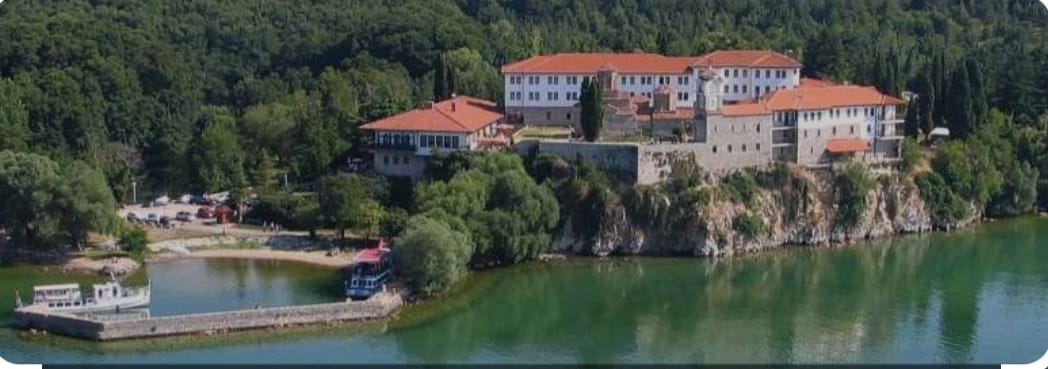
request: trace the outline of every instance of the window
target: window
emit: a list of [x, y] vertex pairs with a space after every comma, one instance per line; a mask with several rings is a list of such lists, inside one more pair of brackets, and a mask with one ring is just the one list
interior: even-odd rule
[[566, 113], [566, 120], [570, 121], [572, 118], [572, 114], [570, 113]]
[[741, 72], [743, 72], [742, 75], [743, 78], [747, 78], [748, 76], [748, 71], [749, 70], [745, 69]]
[[871, 125], [867, 125], [867, 133], [872, 133], [872, 127]]
[[766, 79], [770, 79], [771, 77], [771, 70], [765, 70], [765, 77]]
[[427, 147], [427, 135], [420, 135], [420, 147]]
[[740, 151], [745, 152], [747, 151], [747, 147], [744, 143], [741, 148], [742, 150]]
[[734, 70], [733, 71], [733, 77], [738, 78], [739, 76], [739, 71], [740, 70], [736, 69]]
[[539, 77], [537, 76], [529, 76], [528, 79], [528, 84], [531, 85], [535, 85], [539, 83]]
[[459, 146], [459, 138], [458, 136], [454, 136], [453, 138], [452, 136], [452, 147], [454, 148], [458, 148]]
[[817, 137], [821, 137], [821, 129], [820, 129], [818, 130], [817, 131]]
[[748, 93], [748, 85], [743, 85], [742, 88], [742, 92], [744, 93]]
[[556, 83], [556, 77], [554, 76], [548, 76], [547, 79], [547, 84], [551, 85], [555, 85]]
[[389, 165], [390, 163], [389, 157], [385, 155], [382, 155], [383, 160], [383, 164], [385, 165]]
[[729, 87], [730, 86], [726, 85], [724, 87], [724, 92], [725, 94], [729, 93]]
[[631, 85], [636, 84], [635, 76], [630, 76], [629, 78], [629, 82]]
[[771, 88], [771, 86], [765, 86], [765, 93], [766, 93], [770, 92]]
[[832, 127], [832, 135], [835, 136], [837, 135], [837, 127]]
[[808, 130], [804, 130], [804, 138], [808, 138]]
[[686, 91], [683, 95], [683, 100], [686, 101], [690, 100], [690, 94], [687, 92]]
[[734, 150], [732, 150], [732, 145], [728, 145], [727, 148], [729, 153], [730, 153]]
[[738, 93], [739, 91], [739, 86], [737, 85], [733, 85], [733, 93]]
[[759, 132], [760, 132], [761, 128], [760, 124], [758, 123], [756, 126], [756, 131]]
[[712, 152], [715, 153], [717, 153], [717, 146], [714, 145], [712, 148]]
[[546, 120], [551, 120], [551, 112], [547, 111], [546, 114]]
[[730, 75], [729, 71], [728, 69], [724, 69], [723, 73], [725, 78], [729, 77]]
[[760, 151], [761, 150], [760, 145], [758, 142], [756, 145], [755, 143], [755, 149], [756, 151]]
[[429, 136], [427, 136], [428, 144], [429, 147], [431, 147], [435, 146], [436, 142], [436, 137], [431, 135]]
[[850, 134], [854, 135], [855, 133], [855, 129], [854, 129], [855, 127], [853, 126], [848, 127], [850, 128]]
[[625, 85], [627, 82], [627, 77], [622, 75], [620, 84]]

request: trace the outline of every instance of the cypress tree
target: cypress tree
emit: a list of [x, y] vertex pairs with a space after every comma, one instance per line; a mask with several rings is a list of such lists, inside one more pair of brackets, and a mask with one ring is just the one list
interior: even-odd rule
[[588, 141], [595, 141], [599, 136], [603, 122], [603, 111], [601, 108], [601, 87], [599, 83], [596, 79], [591, 79], [582, 83], [582, 89], [580, 99], [580, 106], [581, 110], [580, 123], [584, 138]]
[[977, 126], [985, 123], [989, 111], [987, 99], [988, 95], [986, 88], [981, 65], [974, 59], [968, 59], [967, 63], [968, 79], [971, 90], [971, 95], [970, 97], [972, 109], [971, 121], [973, 125], [973, 129]]
[[445, 55], [441, 52], [437, 59], [434, 72], [433, 83], [433, 100], [440, 101], [446, 99], [450, 94], [449, 89], [447, 84], [448, 80], [447, 75], [448, 73], [445, 61]]
[[936, 123], [935, 117], [936, 112], [935, 108], [936, 94], [935, 85], [932, 79], [931, 72], [927, 71], [920, 76], [918, 87], [917, 113], [919, 117], [921, 127], [925, 135], [930, 134]]
[[966, 137], [972, 132], [974, 127], [972, 122], [973, 116], [972, 99], [973, 93], [968, 79], [969, 75], [968, 69], [965, 64], [961, 64], [958, 69], [953, 72], [949, 87], [950, 95], [946, 100], [948, 119], [948, 123], [952, 134], [959, 137]]
[[[934, 111], [939, 112], [946, 112], [946, 97], [947, 79], [945, 63], [945, 53], [942, 49], [938, 49], [933, 53], [932, 76], [933, 88], [936, 93], [934, 103]], [[944, 120], [945, 116], [936, 116], [937, 120], [934, 122], [938, 124]]]

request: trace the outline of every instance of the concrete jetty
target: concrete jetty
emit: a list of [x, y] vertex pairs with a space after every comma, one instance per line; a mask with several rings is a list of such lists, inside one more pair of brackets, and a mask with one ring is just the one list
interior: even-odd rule
[[348, 321], [359, 321], [388, 317], [404, 302], [400, 295], [392, 292], [382, 292], [364, 301], [351, 301], [332, 303], [255, 309], [122, 320], [98, 320], [66, 313], [51, 312], [42, 306], [28, 306], [15, 310], [14, 322], [17, 327], [40, 329], [56, 334], [101, 341], [194, 334], [205, 334], [240, 330]]

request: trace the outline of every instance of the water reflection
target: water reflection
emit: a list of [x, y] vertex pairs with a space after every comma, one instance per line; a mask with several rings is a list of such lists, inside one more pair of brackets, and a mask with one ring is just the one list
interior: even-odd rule
[[[1026, 310], [1041, 308], [1025, 293], [996, 293], [1001, 289], [1039, 288], [1043, 300], [1048, 273], [1037, 261], [1048, 258], [1048, 248], [1037, 244], [1039, 220], [1022, 220], [953, 234], [902, 238], [831, 250], [797, 250], [740, 257], [730, 260], [613, 259], [572, 261], [558, 265], [535, 265], [480, 277], [496, 279], [483, 298], [472, 300], [469, 309], [452, 311], [440, 319], [394, 331], [396, 344], [416, 362], [483, 362], [497, 358], [510, 360], [603, 363], [632, 362], [963, 362], [982, 361], [1024, 349], [1031, 360], [1044, 350], [1034, 343], [1004, 353], [996, 347], [979, 349], [982, 306], [988, 293]], [[1009, 324], [1016, 317], [996, 316], [982, 325]], [[1039, 342], [1048, 342], [1048, 332], [1033, 332]]]

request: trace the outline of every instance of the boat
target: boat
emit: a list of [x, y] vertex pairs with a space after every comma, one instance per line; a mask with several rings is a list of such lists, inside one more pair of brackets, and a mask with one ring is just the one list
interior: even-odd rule
[[100, 284], [94, 284], [91, 295], [85, 298], [79, 284], [62, 284], [34, 286], [33, 291], [33, 306], [39, 306], [51, 311], [72, 313], [81, 312], [120, 310], [147, 307], [150, 303], [150, 284], [144, 287], [124, 287], [115, 278], [108, 282]]
[[346, 295], [352, 300], [365, 300], [383, 289], [386, 282], [392, 273], [392, 254], [384, 239], [378, 239], [366, 248], [357, 253], [354, 258], [354, 263], [349, 278], [344, 281]]

